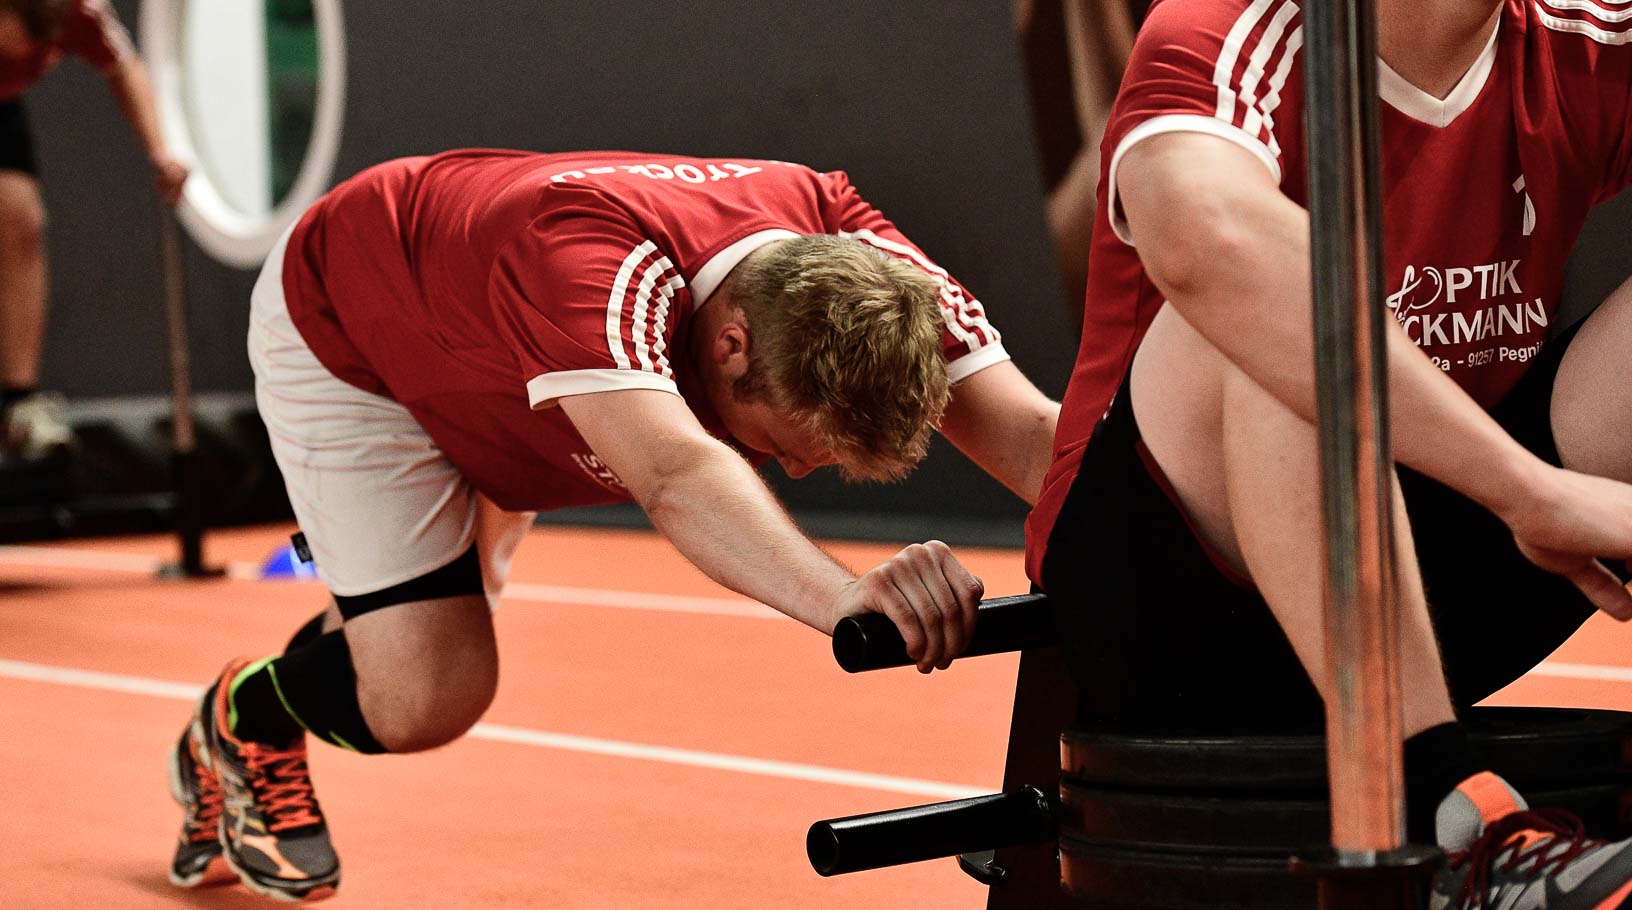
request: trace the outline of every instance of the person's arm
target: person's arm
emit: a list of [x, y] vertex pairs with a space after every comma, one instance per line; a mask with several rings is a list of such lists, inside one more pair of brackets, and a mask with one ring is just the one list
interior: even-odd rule
[[[1117, 175], [1118, 200], [1148, 275], [1181, 316], [1249, 377], [1306, 420], [1316, 420], [1308, 213], [1281, 193], [1262, 161], [1236, 144], [1205, 133], [1176, 132], [1154, 136], [1126, 150]], [[1393, 442], [1397, 460], [1458, 490], [1497, 514], [1513, 529], [1521, 547], [1538, 565], [1568, 577], [1602, 609], [1622, 619], [1632, 617], [1632, 597], [1594, 557], [1632, 559], [1632, 487], [1552, 468], [1524, 449], [1390, 321], [1387, 341]]]
[[971, 460], [1029, 504], [1035, 504], [1041, 490], [1043, 478], [1052, 461], [1052, 446], [1061, 406], [1040, 392], [1011, 361], [1003, 361], [976, 372], [954, 386], [951, 398], [938, 430]]
[[126, 119], [130, 124], [151, 163], [153, 178], [161, 197], [171, 204], [178, 202], [189, 169], [172, 156], [160, 131], [152, 85], [145, 66], [137, 55], [129, 54], [120, 59], [105, 75], [109, 87]]
[[712, 579], [829, 635], [840, 618], [865, 612], [884, 613], [897, 625], [921, 671], [945, 667], [966, 646], [984, 586], [963, 568], [943, 543], [912, 545], [857, 579], [801, 533], [757, 473], [736, 451], [706, 433], [679, 395], [650, 389], [630, 389], [564, 397], [558, 403], [594, 452], [617, 474], [660, 532], [664, 533], [684, 556]]

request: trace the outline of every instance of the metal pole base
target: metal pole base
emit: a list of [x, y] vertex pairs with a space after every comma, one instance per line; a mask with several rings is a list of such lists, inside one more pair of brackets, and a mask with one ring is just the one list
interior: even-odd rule
[[1316, 878], [1319, 890], [1319, 907], [1323, 910], [1421, 910], [1426, 907], [1431, 880], [1444, 856], [1437, 848], [1409, 845], [1396, 850], [1365, 857], [1363, 862], [1356, 862], [1353, 854], [1339, 855], [1331, 847], [1323, 847], [1293, 858], [1290, 865], [1294, 874]]
[[172, 517], [178, 540], [179, 558], [177, 562], [161, 566], [156, 574], [162, 578], [199, 579], [219, 577], [225, 574], [224, 569], [206, 565], [203, 556], [203, 542], [205, 526], [198, 457], [196, 451], [172, 453], [172, 474], [175, 491], [175, 498]]
[[180, 561], [161, 565], [155, 572], [156, 577], [163, 579], [183, 579], [194, 580], [219, 578], [224, 577], [226, 573], [224, 568], [217, 566], [211, 566], [198, 562], [190, 563], [185, 559]]

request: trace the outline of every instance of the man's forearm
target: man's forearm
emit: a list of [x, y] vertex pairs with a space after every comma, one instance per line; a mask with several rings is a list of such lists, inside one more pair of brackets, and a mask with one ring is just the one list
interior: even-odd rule
[[855, 577], [816, 546], [797, 527], [756, 472], [729, 448], [718, 443], [718, 451], [692, 459], [688, 466], [668, 477], [641, 502], [655, 526], [667, 536], [686, 558], [716, 582], [766, 604], [824, 633], [831, 633], [834, 617], [829, 613], [839, 591]]
[[964, 454], [1029, 505], [1035, 505], [1052, 458], [1052, 446], [1058, 419], [1057, 404], [1051, 413], [1025, 413], [1016, 415], [993, 429], [991, 439], [983, 444], [966, 444], [953, 440]]
[[136, 135], [150, 161], [157, 161], [166, 155], [166, 146], [159, 128], [152, 87], [145, 65], [138, 59], [133, 57], [118, 65], [107, 77], [108, 84], [124, 116]]
[[1044, 396], [1010, 361], [989, 366], [955, 386], [952, 399], [938, 429], [969, 458], [1029, 504], [1035, 504], [1052, 458], [1052, 447], [1061, 405]]

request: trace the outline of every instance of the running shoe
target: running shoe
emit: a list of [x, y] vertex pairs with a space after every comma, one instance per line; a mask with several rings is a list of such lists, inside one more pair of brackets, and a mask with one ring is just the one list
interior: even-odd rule
[[184, 731], [169, 757], [169, 777], [172, 796], [185, 810], [181, 831], [169, 873], [170, 882], [180, 887], [192, 888], [202, 881], [212, 861], [222, 853], [219, 837], [219, 821], [222, 810], [222, 798], [218, 778], [199, 761], [196, 732], [199, 728], [196, 711], [194, 719]]
[[279, 747], [239, 740], [229, 729], [228, 685], [250, 661], [239, 659], [230, 663], [204, 697], [201, 713], [203, 756], [219, 778], [224, 802], [218, 832], [225, 859], [247, 887], [260, 894], [287, 901], [324, 898], [339, 887], [340, 868], [309, 775], [304, 737]]
[[1581, 821], [1570, 813], [1551, 809], [1534, 810], [1501, 778], [1487, 771], [1465, 781], [1440, 804], [1436, 818], [1439, 840], [1447, 855], [1447, 863], [1435, 877], [1429, 910], [1612, 910], [1632, 907], [1632, 840], [1610, 842], [1586, 836]]
[[60, 396], [42, 393], [35, 393], [17, 402], [5, 411], [3, 425], [0, 425], [0, 443], [6, 451], [23, 461], [38, 461], [66, 453], [73, 447], [75, 440], [73, 432], [61, 418], [62, 404]]

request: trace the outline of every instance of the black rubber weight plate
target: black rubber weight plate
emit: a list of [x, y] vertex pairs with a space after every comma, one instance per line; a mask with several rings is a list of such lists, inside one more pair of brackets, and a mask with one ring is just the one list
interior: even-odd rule
[[1259, 910], [1306, 910], [1316, 905], [1316, 891], [1312, 882], [1289, 874], [1287, 857], [1251, 858], [1169, 854], [1129, 850], [1081, 841], [1062, 833], [1060, 847], [1062, 888], [1094, 909], [1133, 908], [1140, 910], [1225, 910], [1229, 908], [1253, 908]]
[[[1326, 790], [1326, 759], [1323, 736], [1253, 736], [1249, 737], [1135, 736], [1068, 730], [1061, 737], [1063, 774], [1096, 787], [1197, 792], [1212, 795], [1230, 792], [1319, 794]], [[1607, 783], [1626, 771], [1632, 736], [1632, 713], [1570, 709], [1491, 707], [1470, 709], [1464, 718], [1473, 739], [1493, 768], [1521, 790]]]
[[[1330, 831], [1329, 810], [1325, 800], [1234, 796], [1210, 797], [1095, 789], [1062, 780], [1059, 824], [1063, 835], [1125, 849], [1152, 849], [1202, 854], [1282, 858], [1327, 840]], [[1534, 805], [1567, 810], [1581, 817], [1593, 835], [1619, 838], [1618, 820], [1622, 789], [1611, 783], [1560, 790], [1535, 790], [1525, 794]]]

